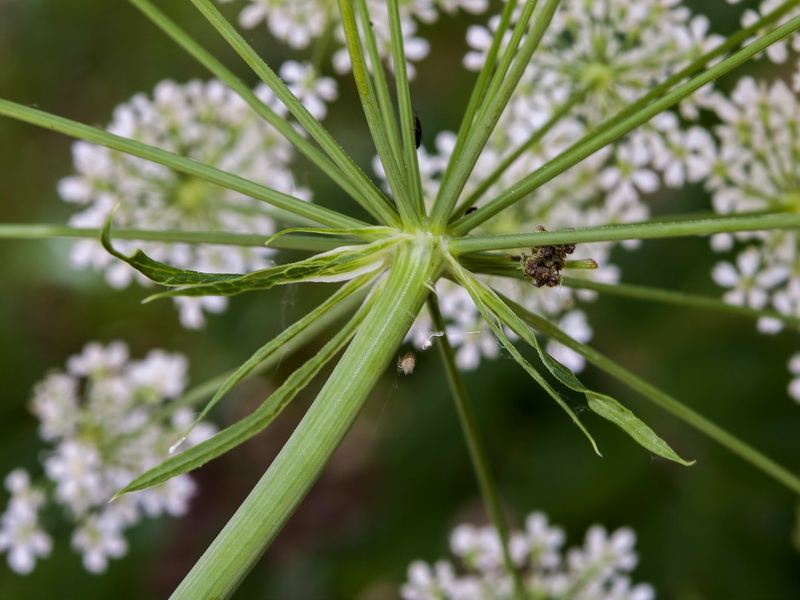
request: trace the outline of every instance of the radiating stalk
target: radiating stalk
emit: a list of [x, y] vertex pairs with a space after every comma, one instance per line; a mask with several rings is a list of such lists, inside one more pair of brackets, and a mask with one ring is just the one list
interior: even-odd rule
[[535, 131], [513, 151], [505, 157], [492, 173], [482, 180], [472, 193], [453, 210], [453, 215], [457, 217], [463, 216], [467, 209], [475, 205], [491, 186], [498, 181], [508, 168], [528, 150], [541, 141], [544, 137], [572, 108], [586, 97], [587, 89], [584, 88], [572, 94], [569, 98], [553, 111], [552, 117]]
[[370, 182], [361, 178], [353, 179], [351, 175], [339, 167], [310, 141], [295, 129], [293, 125], [283, 117], [279, 116], [246, 85], [210, 53], [203, 48], [173, 21], [157, 8], [148, 0], [129, 0], [169, 36], [214, 75], [246, 101], [255, 112], [269, 123], [307, 158], [327, 175], [378, 221], [382, 218], [380, 209], [375, 207], [385, 201], [381, 192]]
[[388, 8], [396, 87], [401, 129], [402, 146], [406, 175], [413, 212], [424, 218], [425, 212], [413, 122], [414, 116], [414, 111], [411, 100], [402, 30], [398, 0], [388, 0]]
[[600, 127], [601, 133], [578, 142], [473, 213], [457, 220], [450, 229], [451, 235], [462, 236], [508, 207], [528, 196], [532, 192], [590, 155], [615, 141], [660, 113], [670, 108], [699, 89], [737, 67], [768, 47], [800, 29], [800, 15], [765, 35], [676, 88], [651, 104], [609, 128]]
[[431, 223], [435, 226], [443, 226], [449, 221], [454, 207], [479, 157], [530, 61], [532, 56], [544, 35], [561, 0], [545, 0], [543, 5], [537, 13], [529, 31], [514, 60], [513, 64], [497, 89], [497, 94], [487, 96], [486, 103], [480, 108], [471, 135], [466, 141], [463, 152], [454, 160], [449, 161], [454, 165], [451, 178], [444, 176], [431, 215]]
[[[525, 600], [527, 596], [520, 574], [514, 563], [509, 551], [509, 538], [507, 525], [498, 491], [492, 475], [487, 453], [479, 430], [477, 418], [475, 414], [462, 376], [456, 364], [454, 351], [446, 334], [437, 337], [437, 343], [447, 375], [449, 385], [475, 473], [487, 511], [500, 539], [505, 566], [514, 584], [514, 591], [516, 600]], [[427, 301], [435, 330], [442, 332], [446, 332], [446, 325], [435, 297], [431, 295]]]
[[[147, 241], [195, 243], [252, 247], [262, 247], [271, 236], [258, 234], [245, 234], [221, 232], [164, 230], [118, 229], [114, 228], [114, 238]], [[99, 239], [101, 230], [93, 228], [76, 228], [62, 225], [40, 224], [0, 224], [0, 239], [92, 238]], [[344, 245], [359, 244], [360, 240], [348, 237], [314, 236], [293, 233], [274, 238], [268, 247], [278, 249], [320, 252], [332, 250]]]
[[604, 294], [691, 308], [696, 308], [717, 311], [750, 318], [765, 318], [774, 319], [796, 327], [800, 325], [800, 317], [782, 314], [772, 310], [756, 309], [746, 306], [728, 304], [720, 299], [645, 286], [619, 283], [615, 284], [610, 284], [584, 279], [563, 277], [563, 285], [570, 288], [592, 290]]
[[243, 194], [311, 220], [316, 223], [336, 228], [356, 228], [370, 226], [364, 222], [278, 191], [244, 178], [189, 158], [134, 140], [115, 135], [103, 130], [10, 101], [0, 99], [0, 116], [6, 116], [41, 127], [163, 165], [178, 171]]
[[373, 205], [374, 210], [380, 211], [382, 223], [393, 226], [399, 226], [400, 222], [395, 209], [384, 195], [377, 190], [374, 185], [330, 134], [292, 93], [279, 77], [261, 58], [258, 54], [225, 18], [210, 0], [189, 0], [266, 85], [270, 88], [290, 112], [339, 167], [355, 182], [377, 200]]
[[229, 598], [269, 545], [305, 496], [350, 427], [372, 388], [377, 382], [388, 364], [392, 363], [397, 349], [429, 293], [428, 285], [441, 269], [441, 257], [432, 240], [422, 236], [400, 248], [385, 285], [376, 292], [375, 305], [304, 418], [260, 481], [219, 535], [173, 594], [171, 600], [224, 599]]
[[800, 214], [768, 214], [751, 216], [721, 216], [717, 218], [668, 222], [650, 222], [580, 228], [572, 230], [551, 231], [456, 238], [450, 242], [449, 247], [453, 254], [560, 244], [627, 240], [634, 239], [651, 239], [749, 231], [796, 228], [800, 227]]
[[645, 381], [604, 355], [592, 348], [573, 339], [545, 318], [527, 310], [511, 300], [501, 295], [505, 303], [523, 320], [535, 330], [575, 351], [599, 368], [640, 393], [646, 398], [728, 449], [732, 452], [784, 485], [794, 492], [800, 495], [800, 478], [744, 442], [674, 398]]

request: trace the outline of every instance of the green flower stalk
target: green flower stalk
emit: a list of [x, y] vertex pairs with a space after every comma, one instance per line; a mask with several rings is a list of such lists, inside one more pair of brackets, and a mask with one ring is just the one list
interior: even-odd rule
[[[180, 477], [261, 432], [329, 364], [333, 369], [294, 433], [239, 509], [171, 596], [172, 600], [229, 599], [311, 489], [387, 368], [394, 367], [400, 346], [409, 339], [421, 349], [437, 344], [499, 547], [495, 557], [508, 577], [508, 598], [525, 599], [533, 589], [515, 561], [499, 495], [461, 373], [505, 352], [565, 411], [599, 456], [601, 451], [581, 417], [583, 408], [611, 422], [650, 454], [686, 466], [693, 465], [619, 399], [586, 387], [576, 375], [588, 360], [800, 494], [800, 479], [738, 439], [585, 345], [593, 332], [579, 303], [597, 292], [724, 311], [796, 327], [800, 317], [791, 298], [768, 307], [757, 301], [724, 302], [692, 295], [621, 284], [610, 254], [614, 242], [633, 249], [640, 240], [705, 235], [765, 240], [763, 265], [798, 263], [782, 243], [800, 224], [791, 189], [781, 203], [753, 206], [743, 201], [720, 214], [649, 220], [648, 195], [662, 188], [702, 182], [729, 200], [731, 186], [743, 189], [742, 173], [762, 174], [751, 162], [740, 164], [718, 148], [731, 146], [737, 120], [721, 131], [722, 145], [699, 122], [705, 111], [729, 115], [727, 100], [708, 86], [766, 50], [797, 41], [800, 17], [794, 1], [759, 16], [726, 40], [710, 32], [708, 20], [670, 2], [613, 0], [507, 1], [501, 14], [470, 30], [465, 66], [479, 72], [456, 134], [439, 132], [432, 141], [424, 136], [411, 97], [412, 63], [424, 54], [416, 28], [460, 7], [481, 14], [489, 4], [476, 0], [425, 2], [339, 0], [336, 12], [312, 0], [290, 5], [250, 0], [239, 18], [245, 28], [266, 20], [275, 36], [300, 49], [318, 38], [322, 54], [351, 71], [376, 156], [372, 179], [320, 122], [338, 91], [319, 60], [271, 68], [210, 0], [192, 0], [193, 6], [262, 82], [252, 89], [148, 0], [130, 2], [212, 74], [211, 82], [165, 83], [119, 107], [107, 131], [0, 98], [0, 115], [75, 137], [76, 174], [60, 182], [59, 195], [81, 208], [69, 225], [0, 225], [0, 238], [77, 237], [72, 263], [99, 270], [118, 288], [133, 280], [165, 287], [147, 299], [173, 298], [187, 327], [201, 326], [204, 312], [224, 311], [226, 297], [312, 281], [332, 288], [329, 298], [257, 350], [242, 366], [161, 409], [153, 419], [164, 419], [180, 407], [210, 399], [162, 461], [117, 490], [115, 503]], [[252, 414], [174, 455], [180, 444], [233, 387], [346, 315], [347, 319], [317, 352], [287, 378]], [[329, 207], [296, 181], [291, 166], [300, 155], [347, 195], [359, 217]], [[742, 266], [741, 298], [766, 283]], [[789, 295], [800, 271], [784, 265], [777, 276]], [[272, 264], [276, 249], [300, 250], [302, 259]], [[0, 525], [0, 548], [12, 548], [11, 524]], [[20, 563], [27, 565], [46, 552], [41, 542]], [[578, 409], [561, 395], [568, 390], [582, 399]]]

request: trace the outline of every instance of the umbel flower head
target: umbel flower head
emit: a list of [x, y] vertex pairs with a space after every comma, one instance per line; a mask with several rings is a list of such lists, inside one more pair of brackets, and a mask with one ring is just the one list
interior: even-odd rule
[[[796, 157], [800, 155], [800, 99], [783, 80], [768, 84], [746, 76], [740, 79], [729, 98], [717, 92], [710, 96], [706, 104], [722, 122], [713, 129], [719, 143], [713, 166], [713, 173], [706, 181], [715, 211], [724, 215], [754, 212], [800, 212], [800, 185], [795, 168]], [[718, 234], [712, 238], [712, 248], [718, 252], [737, 252], [735, 260], [719, 262], [712, 271], [713, 280], [726, 290], [722, 298], [728, 303], [758, 309], [771, 308], [783, 315], [800, 318], [800, 241], [796, 230], [782, 230]], [[784, 328], [784, 322], [774, 318], [761, 318], [758, 323], [759, 330], [766, 333], [774, 333]], [[789, 386], [789, 393], [800, 403], [800, 387], [793, 381]], [[797, 375], [796, 362], [794, 357], [790, 362], [790, 370]], [[800, 70], [793, 77], [800, 78]]]
[[[193, 412], [185, 407], [170, 412], [171, 416], [161, 421], [154, 420], [185, 388], [188, 363], [184, 356], [153, 349], [143, 360], [130, 360], [126, 345], [120, 341], [106, 345], [88, 343], [80, 354], [70, 357], [65, 371], [53, 371], [34, 387], [31, 409], [39, 420], [39, 435], [48, 446], [43, 459], [43, 477], [33, 482], [27, 472], [21, 469], [13, 470], [5, 479], [11, 498], [0, 520], [0, 551], [5, 551], [11, 568], [22, 574], [31, 572], [37, 559], [49, 554], [52, 543], [38, 517], [40, 509], [47, 504], [57, 505], [66, 519], [73, 525], [72, 546], [82, 554], [84, 567], [93, 574], [105, 571], [109, 559], [122, 557], [128, 551], [124, 532], [145, 517], [153, 518], [163, 514], [178, 516], [186, 512], [196, 486], [189, 475], [182, 475], [159, 487], [126, 496], [109, 504], [109, 499], [131, 478], [161, 461], [169, 449], [193, 423]], [[202, 422], [187, 436], [186, 447], [193, 446], [214, 434], [214, 427]]]
[[[305, 48], [326, 35], [329, 29], [333, 29], [339, 44], [344, 45], [344, 34], [335, 3], [325, 0], [246, 0], [246, 5], [239, 14], [239, 22], [245, 29], [251, 29], [264, 22], [273, 36], [296, 49]], [[442, 11], [452, 14], [461, 9], [473, 14], [480, 14], [486, 11], [489, 5], [488, 0], [413, 0], [402, 2], [400, 6], [401, 28], [409, 72], [413, 76], [412, 61], [419, 61], [429, 54], [430, 46], [429, 41], [416, 35], [419, 23], [430, 24], [436, 21]], [[390, 62], [392, 53], [390, 27], [386, 2], [378, 0], [367, 0], [370, 22], [381, 58]], [[332, 62], [337, 72], [345, 74], [351, 67], [349, 54], [344, 47], [333, 53]], [[235, 0], [218, 0], [225, 3]]]
[[[177, 600], [230, 596], [302, 500], [408, 336], [423, 350], [437, 343], [490, 514], [500, 514], [465, 383], [458, 372], [504, 352], [552, 398], [600, 453], [582, 417], [588, 411], [616, 425], [650, 454], [691, 466], [621, 401], [586, 387], [575, 374], [587, 360], [800, 492], [800, 480], [584, 343], [593, 333], [577, 302], [600, 291], [623, 293], [611, 251], [616, 242], [633, 249], [641, 239], [797, 227], [800, 220], [792, 211], [741, 218], [649, 220], [651, 194], [668, 187], [715, 181], [715, 140], [697, 121], [699, 110], [714, 101], [710, 84], [770, 45], [800, 30], [798, 17], [739, 49], [752, 28], [724, 41], [711, 32], [712, 23], [672, 0], [533, 0], [504, 4], [483, 28], [470, 29], [465, 65], [479, 71], [456, 134], [418, 122], [411, 94], [409, 62], [428, 50], [420, 41], [439, 7], [485, 10], [484, 2], [339, 0], [337, 15], [328, 3], [250, 0], [241, 17], [246, 26], [266, 21], [274, 34], [298, 48], [322, 37], [318, 60], [327, 48], [327, 24], [340, 24], [348, 58], [333, 63], [352, 71], [384, 184], [381, 189], [318, 121], [332, 92], [301, 68], [281, 69], [284, 83], [209, 0], [191, 1], [271, 90], [254, 96], [232, 72], [197, 49], [178, 26], [146, 0], [132, 0], [143, 12], [245, 100], [238, 101], [218, 84], [164, 84], [166, 91], [131, 101], [111, 130], [132, 137], [140, 130], [158, 132], [137, 145], [15, 103], [0, 101], [0, 112], [112, 148], [75, 151], [90, 155], [61, 187], [66, 199], [87, 204], [87, 224], [102, 227], [101, 242], [113, 257], [168, 290], [158, 295], [188, 303], [305, 282], [342, 283], [322, 303], [262, 346], [220, 386], [209, 407], [246, 376], [351, 316], [254, 411], [228, 428], [135, 477], [119, 493], [146, 491], [211, 459], [263, 430], [333, 358], [341, 356], [295, 431], [241, 509], [175, 592]], [[510, 595], [518, 565], [531, 589], [574, 598], [651, 598], [650, 588], [630, 585], [627, 575], [635, 563], [632, 532], [591, 529], [584, 548], [561, 554], [562, 538], [538, 516], [506, 546], [503, 533], [461, 528], [452, 545], [471, 574], [462, 577], [452, 568], [417, 567], [404, 594], [479, 598], [489, 589], [496, 596]], [[108, 458], [77, 433], [88, 416], [71, 418], [68, 413], [54, 422], [43, 417], [43, 433], [59, 448], [44, 469], [83, 531], [73, 539], [95, 569], [124, 550], [119, 517], [99, 509], [96, 477]], [[236, 250], [217, 260], [187, 246], [128, 244], [114, 236], [108, 214], [119, 199], [123, 206], [117, 225], [146, 228], [158, 240], [158, 225], [203, 219], [198, 228], [214, 231], [260, 233], [255, 243], [300, 250], [302, 258], [268, 267], [261, 252]], [[362, 210], [354, 215], [311, 202], [286, 169], [296, 149]], [[116, 408], [119, 376], [117, 350], [97, 361], [83, 358], [53, 388], [70, 399], [70, 378], [89, 378], [85, 389]], [[49, 546], [32, 519], [20, 521], [30, 536], [5, 535], [1, 540], [20, 539], [15, 560], [23, 565], [46, 553]], [[765, 13], [753, 26], [769, 26], [799, 9], [786, 3], [780, 16]], [[686, 305], [686, 297], [648, 289], [638, 295]], [[118, 376], [93, 382], [95, 361]], [[280, 209], [286, 230], [253, 197]], [[89, 475], [68, 486], [72, 463]], [[8, 487], [37, 497], [18, 476]], [[253, 115], [263, 115], [282, 135], [275, 135]], [[114, 154], [123, 149], [158, 166]], [[114, 510], [142, 504], [134, 495]], [[128, 406], [126, 424], [143, 409]], [[44, 401], [41, 414], [58, 411]], [[146, 465], [123, 471], [127, 479]], [[751, 259], [740, 270], [754, 273]], [[412, 373], [416, 358], [402, 369]]]
[[[63, 179], [58, 186], [62, 198], [83, 208], [69, 220], [76, 227], [100, 227], [114, 208], [116, 225], [134, 229], [270, 234], [275, 233], [276, 215], [265, 204], [247, 196], [175, 172], [158, 164], [83, 142], [74, 143], [73, 156], [77, 174]], [[282, 192], [309, 199], [310, 192], [296, 184], [290, 168], [295, 148], [254, 112], [241, 97], [216, 80], [205, 82], [195, 80], [183, 85], [164, 80], [155, 87], [152, 98], [140, 93], [115, 109], [109, 132], [156, 146], [269, 185]], [[243, 272], [268, 267], [270, 249], [222, 245], [127, 241], [117, 244], [126, 253], [141, 247], [152, 257], [186, 269], [213, 272]], [[134, 279], [146, 285], [150, 281], [125, 264], [113, 259], [95, 239], [76, 242], [69, 257], [77, 268], [91, 267], [103, 271], [111, 286], [125, 287]], [[317, 77], [309, 66], [290, 61], [285, 63], [281, 75], [319, 118], [325, 115], [326, 103], [336, 97], [336, 86], [332, 79]], [[194, 329], [204, 324], [203, 311], [219, 312], [225, 309], [228, 300], [217, 295], [200, 298], [177, 298], [182, 325]], [[286, 112], [263, 84], [255, 93], [282, 115]]]
[[[564, 549], [565, 537], [563, 530], [549, 524], [545, 513], [533, 512], [526, 518], [524, 530], [510, 532], [509, 548], [515, 568], [520, 571], [526, 598], [568, 598], [572, 600], [654, 600], [654, 589], [648, 584], [632, 584], [628, 575], [637, 565], [639, 559], [634, 551], [636, 536], [630, 528], [621, 528], [609, 534], [602, 526], [595, 525], [587, 531], [583, 547]], [[421, 561], [412, 562], [408, 570], [408, 580], [401, 588], [402, 600], [510, 600], [516, 598], [512, 576], [508, 572], [503, 557], [503, 544], [495, 528], [461, 524], [450, 535], [450, 548], [459, 563], [439, 560], [433, 566]]]

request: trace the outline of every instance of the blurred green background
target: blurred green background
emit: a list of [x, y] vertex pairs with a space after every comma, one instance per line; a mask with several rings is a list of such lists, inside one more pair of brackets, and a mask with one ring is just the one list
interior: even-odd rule
[[[588, 525], [632, 526], [638, 534], [640, 561], [633, 580], [652, 582], [661, 598], [791, 599], [800, 596], [800, 560], [791, 542], [796, 498], [776, 482], [591, 367], [582, 377], [588, 386], [618, 396], [696, 465], [687, 469], [652, 458], [612, 426], [588, 414], [584, 416], [605, 454], [598, 459], [572, 423], [510, 360], [500, 359], [466, 375], [510, 520], [517, 527], [531, 510], [542, 510], [568, 531], [570, 544], [579, 544]], [[320, 481], [237, 594], [237, 598], [320, 600], [395, 598], [410, 560], [445, 557], [449, 530], [461, 521], [485, 522], [479, 497], [436, 352], [419, 353], [414, 376], [401, 378], [391, 368]], [[227, 314], [211, 317], [205, 331], [181, 330], [173, 307], [165, 302], [142, 305], [143, 288], [114, 292], [95, 274], [71, 270], [65, 259], [69, 241], [0, 241], [0, 382], [0, 477], [19, 465], [35, 471], [42, 450], [27, 404], [33, 384], [91, 341], [126, 340], [136, 358], [157, 347], [189, 355], [194, 384], [234, 366], [319, 299], [320, 288], [312, 285], [234, 298]], [[604, 297], [588, 308], [596, 347], [795, 472], [800, 472], [800, 407], [786, 396], [787, 359], [797, 348], [796, 334], [758, 335], [747, 319]], [[167, 77], [182, 82], [207, 74], [126, 3], [95, 0], [0, 0], [0, 96], [98, 126], [106, 124], [114, 106]], [[69, 529], [56, 528], [54, 553], [29, 576], [16, 575], [0, 560], [0, 597], [4, 600], [166, 598], [262, 474], [314, 396], [317, 382], [264, 434], [197, 472], [200, 491], [186, 519], [148, 521], [130, 533], [131, 552], [101, 576], [87, 575], [69, 544]], [[56, 181], [71, 172], [70, 139], [0, 118], [0, 203], [3, 223], [63, 223], [72, 211], [55, 193]], [[421, 64], [412, 91], [429, 146], [438, 130], [455, 128], [471, 77], [460, 72], [465, 20], [442, 19], [431, 54]], [[704, 239], [645, 242], [636, 252], [618, 251], [624, 281], [717, 296], [708, 272], [715, 261]], [[340, 78], [341, 99], [326, 121], [348, 151], [367, 165], [371, 155], [351, 82]], [[228, 423], [243, 415], [314, 349], [310, 348], [276, 370], [237, 389], [216, 414], [217, 422]], [[248, 81], [255, 82], [186, 2], [160, 4]], [[709, 208], [702, 190], [690, 189], [653, 198], [654, 215], [678, 214]], [[291, 55], [259, 28], [246, 35], [275, 66]], [[344, 199], [300, 165], [299, 178], [317, 188], [316, 196], [335, 206]], [[736, 25], [722, 1], [703, 7], [723, 33]], [[240, 6], [223, 6], [229, 16]]]

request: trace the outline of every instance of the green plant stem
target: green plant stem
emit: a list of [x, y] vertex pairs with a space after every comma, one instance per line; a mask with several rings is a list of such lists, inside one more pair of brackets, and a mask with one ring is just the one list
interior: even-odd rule
[[594, 349], [573, 339], [543, 317], [530, 312], [501, 294], [501, 297], [516, 314], [535, 330], [577, 352], [599, 368], [635, 390], [652, 402], [722, 445], [796, 493], [800, 495], [800, 478], [742, 441], [664, 392], [658, 389]]
[[[495, 32], [491, 49], [489, 54], [485, 60], [482, 71], [476, 86], [482, 86], [478, 89], [473, 88], [473, 95], [478, 101], [474, 107], [470, 104], [467, 109], [470, 128], [464, 128], [464, 137], [460, 129], [444, 174], [442, 178], [442, 183], [449, 180], [462, 157], [465, 147], [469, 141], [473, 139], [476, 132], [476, 125], [480, 124], [486, 113], [486, 106], [493, 101], [492, 93], [496, 96], [497, 88], [506, 76], [512, 60], [519, 50], [520, 44], [538, 0], [524, 0], [524, 4], [516, 19], [509, 42], [503, 50], [499, 60], [495, 64], [509, 26], [510, 19], [516, 11], [507, 15], [508, 5], [502, 16], [501, 20], [508, 16], [503, 28], [498, 28]], [[487, 67], [486, 77], [482, 78]], [[491, 50], [495, 51], [493, 56]]]
[[[464, 381], [456, 364], [454, 352], [446, 334], [437, 338], [437, 343], [466, 443], [487, 511], [500, 538], [505, 566], [514, 583], [515, 599], [525, 600], [527, 596], [519, 572], [514, 563], [509, 551], [509, 539], [508, 530], [498, 490], [493, 478], [487, 453]], [[431, 295], [427, 300], [434, 328], [438, 331], [446, 332], [446, 325], [435, 297]]]
[[[484, 147], [501, 116], [541, 40], [561, 0], [545, 0], [524, 42], [515, 56], [513, 64], [500, 84], [498, 78], [490, 83], [490, 90], [496, 89], [498, 93], [486, 95], [487, 102], [479, 110], [476, 120], [476, 125], [465, 143], [463, 151], [456, 160], [451, 160], [448, 164], [454, 164], [451, 178], [446, 171], [431, 213], [431, 223], [435, 226], [443, 227], [450, 219], [454, 207]], [[526, 5], [535, 4], [537, 0], [528, 0]], [[507, 48], [505, 57], [513, 51]]]
[[351, 181], [362, 190], [365, 199], [370, 199], [372, 210], [378, 212], [382, 223], [397, 227], [401, 225], [397, 212], [390, 202], [359, 168], [352, 159], [321, 124], [308, 111], [274, 72], [216, 8], [210, 0], [191, 0], [192, 3], [233, 49], [248, 65], [259, 78], [268, 86], [289, 111]]
[[[198, 243], [252, 247], [263, 246], [270, 236], [257, 234], [242, 234], [222, 232], [212, 232], [165, 230], [161, 231], [133, 229], [114, 228], [114, 238], [147, 241]], [[99, 238], [101, 230], [92, 228], [77, 228], [60, 225], [38, 224], [0, 224], [0, 239]], [[274, 238], [269, 247], [279, 249], [318, 252], [332, 250], [344, 245], [362, 243], [354, 238], [337, 238], [329, 236], [319, 236], [296, 234], [292, 233]]]
[[624, 119], [613, 126], [605, 129], [601, 125], [599, 133], [578, 142], [531, 174], [503, 192], [480, 209], [455, 221], [450, 229], [450, 233], [455, 236], [463, 235], [508, 207], [521, 200], [542, 185], [603, 147], [615, 141], [690, 95], [700, 88], [725, 74], [748, 60], [774, 43], [786, 37], [800, 28], [800, 15], [771, 32], [763, 36], [665, 95], [658, 100]]
[[401, 131], [402, 145], [409, 196], [413, 212], [420, 216], [420, 222], [425, 216], [425, 212], [414, 130], [414, 111], [411, 100], [399, 7], [399, 0], [388, 0], [388, 9], [394, 67]]
[[129, 0], [163, 31], [214, 75], [246, 101], [256, 113], [269, 123], [307, 158], [327, 175], [377, 220], [381, 221], [381, 212], [374, 207], [382, 195], [374, 186], [365, 185], [362, 179], [354, 181], [327, 156], [296, 130], [294, 126], [284, 118], [278, 115], [262, 101], [237, 77], [210, 53], [204, 49], [183, 30], [159, 10], [148, 0]]
[[495, 63], [501, 47], [503, 39], [516, 8], [518, 0], [508, 0], [505, 4], [498, 27], [493, 36], [492, 42], [480, 71], [476, 82], [472, 89], [471, 94], [456, 136], [456, 145], [453, 150], [453, 154], [460, 153], [463, 142], [469, 135], [470, 130], [474, 123], [477, 112], [483, 102], [489, 79], [495, 67]]
[[97, 144], [169, 167], [175, 170], [257, 199], [320, 224], [336, 228], [356, 228], [368, 226], [368, 224], [326, 208], [307, 202], [206, 164], [130, 139], [120, 137], [100, 129], [0, 98], [0, 116], [6, 116], [73, 137]]
[[238, 510], [171, 597], [172, 600], [223, 599], [229, 598], [275, 537], [311, 487], [354, 420], [372, 388], [394, 356], [407, 331], [429, 293], [427, 285], [439, 275], [442, 260], [431, 239], [421, 236], [401, 247], [384, 286], [376, 292], [375, 304], [306, 415], [265, 474]]
[[[381, 138], [380, 142], [388, 145], [386, 149], [394, 159], [393, 166], [397, 169], [396, 176], [400, 177], [397, 188], [393, 190], [396, 202], [400, 203], [400, 197], [404, 199], [407, 192], [406, 175], [402, 168], [402, 158], [401, 141], [397, 126], [394, 106], [387, 81], [382, 58], [379, 51], [368, 7], [366, 0], [355, 0], [357, 5], [354, 9], [352, 0], [342, 0], [353, 12], [357, 11], [370, 63], [371, 69], [363, 61], [364, 77], [371, 77], [375, 87], [368, 86], [368, 93], [373, 93], [372, 104], [377, 100], [378, 114], [383, 122], [383, 127], [378, 127], [377, 131], [371, 131], [374, 139], [376, 134]], [[354, 21], [355, 47], [360, 53], [359, 62], [363, 58], [358, 27]], [[355, 61], [351, 58], [354, 74], [357, 68]], [[344, 29], [345, 17], [340, 7]], [[345, 34], [346, 38], [350, 33], [345, 27]], [[402, 216], [404, 211], [398, 206]], [[363, 90], [358, 88], [359, 94]], [[378, 139], [375, 146], [378, 147]]]
[[512, 234], [466, 237], [451, 240], [449, 246], [451, 253], [456, 254], [559, 244], [616, 241], [635, 239], [651, 239], [736, 232], [796, 228], [800, 227], [800, 214], [769, 214], [750, 216], [723, 216], [715, 218], [666, 222], [652, 222], [580, 228], [571, 230], [550, 231]]
[[341, 20], [356, 86], [370, 133], [403, 221], [410, 224], [419, 224], [419, 217], [413, 210], [406, 196], [407, 188], [405, 174], [400, 166], [401, 157], [400, 144], [395, 117], [383, 71], [383, 65], [378, 54], [376, 43], [366, 10], [366, 4], [364, 0], [359, 1], [360, 10], [366, 42], [373, 68], [372, 75], [375, 79], [376, 85], [372, 85], [361, 42], [353, 4], [351, 0], [339, 0], [339, 8]]
[[[586, 279], [562, 276], [562, 284], [567, 287], [591, 290], [605, 294], [692, 308], [711, 310], [749, 318], [766, 318], [778, 320], [789, 325], [800, 326], [800, 317], [785, 315], [774, 310], [756, 309], [747, 306], [733, 305], [715, 298], [695, 294], [622, 283], [608, 284]], [[504, 277], [509, 277], [522, 280], [527, 278], [520, 268], [518, 257], [511, 257], [507, 255], [468, 254], [459, 256], [459, 263], [471, 272]], [[570, 261], [566, 261], [565, 270], [568, 270]]]
[[454, 215], [463, 215], [470, 207], [474, 206], [490, 187], [495, 184], [512, 164], [526, 151], [541, 141], [544, 137], [572, 108], [586, 97], [587, 90], [585, 88], [574, 93], [554, 111], [550, 119], [534, 132], [521, 144], [505, 158], [490, 175], [483, 179], [473, 192], [460, 204], [453, 211]]

